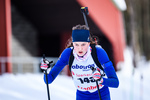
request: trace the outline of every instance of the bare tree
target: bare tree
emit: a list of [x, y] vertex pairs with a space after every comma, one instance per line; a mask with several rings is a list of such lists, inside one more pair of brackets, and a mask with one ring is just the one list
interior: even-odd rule
[[150, 4], [149, 0], [143, 0], [142, 5], [142, 10], [143, 14], [142, 12], [143, 22], [142, 28], [143, 32], [142, 30], [143, 36], [143, 53], [146, 57], [147, 60], [150, 60], [150, 17], [149, 19], [150, 15], [150, 11], [149, 13], [150, 9], [150, 6], [149, 8]]
[[125, 17], [126, 29], [127, 35], [128, 45], [132, 47], [133, 53], [134, 53], [133, 60], [134, 67], [136, 67], [136, 61], [137, 63], [138, 59], [139, 61], [141, 56], [145, 56], [147, 60], [150, 60], [150, 19], [149, 21], [150, 13], [150, 4], [149, 0], [126, 0], [127, 6], [127, 11], [124, 12]]

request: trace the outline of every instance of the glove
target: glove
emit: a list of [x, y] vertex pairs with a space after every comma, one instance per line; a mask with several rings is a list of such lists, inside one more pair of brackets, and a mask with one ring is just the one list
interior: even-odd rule
[[96, 81], [99, 80], [100, 80], [100, 83], [104, 82], [103, 81], [103, 80], [102, 76], [100, 72], [100, 68], [97, 67], [97, 68], [92, 69], [92, 76]]
[[48, 75], [48, 73], [49, 73], [51, 68], [50, 67], [50, 62], [46, 59], [41, 59], [41, 65], [40, 66], [41, 70], [45, 72], [46, 70]]

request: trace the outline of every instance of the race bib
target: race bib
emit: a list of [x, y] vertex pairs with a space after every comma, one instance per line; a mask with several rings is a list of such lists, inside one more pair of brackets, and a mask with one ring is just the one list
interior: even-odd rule
[[[86, 61], [79, 61], [75, 59], [74, 59], [71, 69], [73, 80], [75, 85], [78, 90], [82, 91], [86, 91], [93, 92], [97, 91], [97, 87], [96, 82], [92, 76], [92, 70], [90, 68], [91, 66], [95, 68], [97, 67], [97, 66], [93, 60], [92, 56], [90, 55]], [[100, 84], [102, 82], [98, 81], [99, 86], [99, 90], [100, 89], [104, 86]]]

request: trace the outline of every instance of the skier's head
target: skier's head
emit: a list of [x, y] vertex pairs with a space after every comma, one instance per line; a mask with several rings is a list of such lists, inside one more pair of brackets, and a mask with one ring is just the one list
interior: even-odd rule
[[[78, 55], [80, 56], [84, 55], [87, 51], [90, 44], [97, 44], [93, 38], [92, 39], [93, 35], [91, 38], [91, 35], [89, 31], [89, 28], [85, 25], [77, 25], [73, 27], [72, 30], [72, 34], [71, 38], [69, 38], [66, 44], [66, 48], [71, 47], [73, 46], [77, 53], [78, 52], [79, 52]], [[83, 48], [78, 48], [79, 46], [83, 46], [81, 47], [86, 46]], [[79, 49], [84, 49], [83, 52]]]
[[78, 56], [82, 56], [86, 54], [87, 51], [90, 44], [90, 35], [89, 28], [84, 25], [76, 25], [76, 26], [72, 28], [72, 40], [74, 49]]

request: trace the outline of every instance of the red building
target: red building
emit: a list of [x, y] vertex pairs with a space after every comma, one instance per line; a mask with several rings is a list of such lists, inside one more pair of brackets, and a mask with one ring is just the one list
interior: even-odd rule
[[[77, 24], [83, 24], [83, 18], [81, 13], [80, 12], [80, 7], [84, 6], [88, 7], [89, 13], [88, 21], [89, 23], [90, 28], [94, 33], [100, 37], [100, 43], [104, 48], [113, 62], [116, 70], [117, 70], [117, 66], [118, 62], [123, 61], [123, 51], [125, 47], [125, 41], [124, 30], [122, 13], [114, 4], [111, 0], [72, 0], [74, 1], [67, 0], [63, 2], [61, 0], [53, 1], [47, 0], [43, 1], [39, 0], [28, 0], [24, 1], [12, 0], [13, 3], [25, 17], [26, 17], [35, 25], [39, 32], [39, 37], [40, 37], [39, 41], [43, 41], [43, 39], [48, 38], [49, 38], [49, 42], [51, 40], [55, 41], [56, 44], [52, 44], [53, 50], [50, 48], [46, 50], [52, 52], [51, 54], [48, 54], [48, 56], [57, 56], [61, 53], [63, 49], [67, 39], [70, 37], [71, 33], [71, 27]], [[12, 52], [11, 51], [12, 26], [11, 21], [11, 1], [9, 0], [0, 0], [0, 49], [1, 47], [0, 53], [0, 57], [11, 57]], [[5, 71], [8, 72], [12, 72], [12, 67], [11, 63], [6, 63], [6, 67]], [[56, 49], [60, 49], [59, 50], [58, 54], [54, 55], [53, 55], [56, 50]], [[55, 48], [55, 46], [58, 42], [58, 48]], [[37, 55], [34, 56], [39, 56], [44, 52], [42, 52]], [[47, 9], [49, 9], [49, 13], [47, 13]], [[1, 71], [1, 63], [0, 65], [0, 73]], [[46, 45], [43, 43], [41, 42], [42, 45]]]

